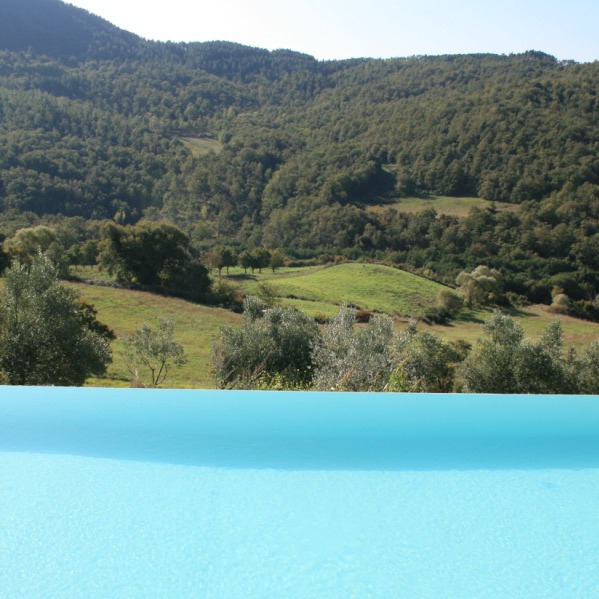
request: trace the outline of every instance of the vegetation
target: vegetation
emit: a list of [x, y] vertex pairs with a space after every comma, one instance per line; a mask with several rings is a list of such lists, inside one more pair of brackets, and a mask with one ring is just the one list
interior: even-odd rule
[[[161, 320], [156, 330], [146, 323], [131, 336], [123, 337], [123, 349], [122, 356], [127, 367], [133, 378], [132, 386], [144, 386], [157, 387], [165, 381], [170, 370], [174, 366], [182, 366], [187, 361], [182, 345], [173, 339], [175, 326], [172, 321]], [[148, 371], [149, 376], [148, 383], [144, 385], [142, 370]]]
[[[277, 249], [292, 259], [308, 259], [325, 254], [384, 261], [452, 283], [458, 274], [484, 264], [502, 273], [506, 292], [550, 305], [554, 286], [561, 287], [568, 300], [561, 303], [570, 314], [599, 319], [595, 298], [599, 292], [597, 254], [599, 181], [597, 64], [561, 63], [540, 51], [508, 56], [478, 55], [379, 60], [324, 61], [289, 51], [272, 52], [223, 42], [180, 44], [148, 42], [120, 30], [86, 12], [55, 0], [9, 0], [0, 6], [0, 146], [0, 234], [11, 238], [18, 229], [42, 225], [55, 228], [68, 258], [77, 263], [84, 242], [100, 240], [100, 225], [87, 228], [80, 223], [111, 219], [118, 225], [133, 225], [142, 220], [167, 221], [187, 234], [193, 259], [219, 246], [232, 248], [249, 270], [272, 266], [251, 266], [246, 260], [260, 248]], [[434, 196], [433, 209], [404, 212], [408, 198]], [[455, 198], [470, 198], [471, 210], [457, 204]]]
[[239, 328], [224, 328], [219, 341], [213, 348], [213, 368], [218, 387], [231, 387], [252, 388], [259, 380], [263, 385], [276, 377], [279, 384], [289, 387], [301, 387], [309, 384], [312, 378], [312, 346], [318, 334], [318, 330], [314, 321], [299, 311], [292, 308], [271, 307], [267, 308], [259, 301], [249, 297], [244, 304], [244, 325]]
[[524, 339], [522, 327], [509, 316], [496, 311], [484, 326], [485, 337], [479, 340], [473, 352], [467, 343], [450, 343], [429, 332], [418, 331], [412, 322], [401, 333], [396, 333], [389, 317], [375, 317], [358, 329], [355, 309], [342, 307], [336, 317], [318, 331], [303, 318], [301, 327], [296, 325], [300, 314], [290, 309], [273, 308], [265, 310], [255, 300], [247, 300], [245, 307], [246, 325], [240, 329], [224, 329], [214, 352], [214, 368], [221, 386], [244, 388], [304, 389], [309, 388], [324, 391], [376, 391], [510, 393], [596, 393], [599, 389], [599, 341], [594, 341], [579, 358], [574, 350], [564, 351], [560, 322], [550, 323], [537, 343]]
[[28, 266], [16, 261], [7, 273], [0, 306], [0, 369], [8, 383], [18, 385], [82, 385], [89, 376], [103, 374], [111, 360], [111, 352], [108, 341], [111, 336], [110, 331], [97, 322], [92, 308], [79, 302], [79, 294], [73, 289], [60, 284], [57, 279], [58, 271], [54, 264], [43, 254], [39, 254]]
[[[599, 64], [564, 63], [538, 51], [508, 56], [480, 55], [322, 61], [292, 51], [269, 51], [223, 42], [176, 44], [145, 41], [60, 0], [5, 0], [0, 11], [0, 272], [17, 258], [24, 278], [43, 251], [64, 276], [87, 273], [96, 281], [241, 310], [244, 295], [258, 295], [265, 311], [246, 313], [244, 325], [232, 313], [123, 289], [93, 288], [89, 293], [94, 305], [79, 303], [65, 291], [51, 291], [77, 307], [69, 318], [106, 344], [110, 336], [97, 317], [117, 332], [116, 355], [127, 346], [126, 338], [147, 321], [176, 320], [189, 362], [170, 374], [169, 385], [211, 386], [207, 364], [214, 341], [215, 371], [220, 385], [295, 388], [438, 390], [495, 386], [492, 366], [500, 356], [511, 359], [509, 389], [570, 389], [578, 392], [595, 388], [596, 347], [586, 342], [596, 329], [570, 319], [574, 316], [599, 321]], [[17, 346], [41, 352], [45, 342], [10, 343], [11, 303], [2, 306], [4, 378], [26, 381], [7, 358]], [[543, 304], [564, 323], [564, 337], [584, 348], [578, 355], [549, 347], [563, 342], [556, 329], [540, 332], [549, 315], [531, 304]], [[498, 304], [510, 310], [514, 321], [491, 318], [485, 339], [476, 344], [481, 324]], [[131, 380], [124, 362], [118, 359], [107, 371], [111, 381], [126, 385]], [[397, 315], [418, 317], [432, 326], [397, 332]], [[7, 285], [7, 299], [16, 276], [11, 269]], [[352, 305], [337, 315], [341, 301]], [[100, 374], [100, 365], [85, 372]]]
[[[427, 308], [434, 305], [437, 294], [448, 287], [422, 277], [394, 268], [377, 264], [343, 263], [323, 268], [319, 268], [296, 271], [290, 274], [283, 273], [279, 276], [270, 276], [266, 279], [279, 298], [300, 298], [311, 301], [338, 304], [343, 301], [360, 308], [378, 311], [393, 315], [424, 316]], [[255, 294], [257, 290], [257, 283], [246, 283], [245, 287], [250, 294]]]
[[102, 238], [99, 244], [99, 265], [106, 267], [109, 273], [115, 275], [118, 282], [124, 284], [132, 284], [196, 300], [202, 298], [210, 287], [206, 268], [193, 260], [188, 250], [189, 238], [178, 228], [167, 223], [155, 223], [148, 221], [141, 221], [136, 225], [121, 226], [113, 223], [106, 223], [102, 228]]
[[597, 359], [599, 352], [599, 345], [597, 341], [591, 344], [584, 353], [582, 359], [578, 359], [573, 351], [564, 356], [561, 326], [557, 321], [547, 327], [539, 341], [534, 343], [524, 339], [522, 328], [510, 318], [500, 313], [496, 313], [484, 326], [485, 337], [478, 342], [476, 350], [469, 355], [461, 371], [465, 391], [483, 393], [597, 393], [599, 386]]

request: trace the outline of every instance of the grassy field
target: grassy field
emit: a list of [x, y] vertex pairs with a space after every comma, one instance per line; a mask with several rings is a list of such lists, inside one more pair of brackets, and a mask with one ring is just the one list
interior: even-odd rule
[[181, 137], [180, 140], [186, 148], [190, 151], [193, 156], [201, 156], [211, 152], [218, 153], [222, 150], [222, 145], [220, 141], [211, 138], [203, 137]]
[[435, 303], [436, 295], [444, 286], [429, 280], [395, 268], [376, 264], [354, 263], [344, 263], [332, 266], [282, 271], [278, 274], [266, 273], [243, 278], [233, 275], [232, 279], [240, 282], [242, 287], [249, 293], [255, 293], [259, 284], [265, 282], [272, 287], [284, 304], [292, 299], [292, 304], [308, 312], [329, 315], [336, 312], [340, 304], [347, 303], [366, 309], [379, 311], [392, 315], [422, 316], [428, 307]]
[[[244, 275], [242, 269], [231, 269], [228, 281], [243, 286], [248, 293], [255, 292], [261, 281], [269, 284], [280, 297], [281, 303], [294, 306], [312, 316], [334, 316], [343, 302], [357, 305], [363, 308], [395, 315], [396, 329], [401, 331], [408, 321], [407, 314], [418, 315], [428, 305], [432, 304], [441, 285], [397, 269], [375, 264], [344, 263], [328, 267], [295, 268]], [[176, 339], [184, 346], [189, 362], [181, 368], [172, 371], [163, 387], [192, 388], [213, 388], [214, 383], [210, 370], [211, 350], [220, 333], [221, 326], [239, 326], [242, 321], [242, 316], [226, 310], [199, 305], [175, 298], [169, 298], [148, 293], [80, 283], [68, 283], [81, 291], [83, 297], [97, 308], [99, 320], [111, 327], [119, 337], [133, 332], [145, 322], [155, 326], [162, 317], [176, 322]], [[581, 349], [599, 338], [599, 324], [564, 316], [556, 316], [547, 312], [545, 306], [531, 306], [512, 311], [512, 316], [523, 326], [526, 337], [537, 339], [549, 323], [559, 318], [563, 327], [565, 344]], [[418, 326], [450, 340], [462, 339], [474, 345], [482, 333], [482, 323], [491, 316], [491, 309], [463, 309], [460, 317], [448, 326], [419, 324]], [[129, 386], [131, 378], [119, 353], [121, 343], [113, 342], [114, 361], [105, 377], [88, 380], [88, 386]], [[297, 298], [284, 297], [291, 294]]]
[[[538, 339], [549, 324], [557, 319], [561, 322], [564, 335], [564, 342], [567, 347], [572, 346], [581, 350], [593, 341], [599, 339], [599, 324], [567, 316], [550, 314], [547, 310], [547, 306], [539, 305], [533, 305], [511, 311], [511, 315], [523, 328], [525, 337], [532, 339]], [[482, 336], [482, 325], [491, 315], [492, 309], [477, 308], [463, 310], [461, 318], [456, 320], [448, 326], [438, 325], [429, 326], [424, 324], [420, 326], [450, 340], [464, 339], [474, 345], [477, 339]]]
[[[489, 208], [493, 203], [482, 198], [472, 197], [425, 196], [427, 197], [408, 197], [399, 199], [397, 202], [368, 207], [371, 211], [379, 212], [389, 208], [393, 208], [400, 212], [407, 213], [414, 213], [423, 211], [430, 208], [434, 208], [438, 214], [443, 214], [462, 218], [468, 215], [470, 209], [474, 207], [481, 208]], [[494, 204], [497, 210], [517, 211], [518, 205], [501, 202], [495, 202]]]
[[[184, 347], [189, 361], [182, 367], [171, 371], [163, 387], [202, 388], [214, 388], [214, 382], [210, 372], [210, 359], [212, 346], [219, 336], [221, 327], [240, 324], [243, 318], [239, 315], [225, 310], [198, 305], [175, 298], [168, 298], [143, 292], [80, 284], [74, 286], [81, 291], [83, 298], [93, 304], [98, 311], [98, 319], [112, 328], [118, 337], [132, 333], [145, 322], [155, 326], [161, 318], [168, 318], [176, 323], [175, 337]], [[121, 343], [117, 340], [113, 345], [114, 360], [105, 377], [97, 379], [89, 379], [88, 384], [94, 386], [129, 386], [131, 378], [119, 353]]]

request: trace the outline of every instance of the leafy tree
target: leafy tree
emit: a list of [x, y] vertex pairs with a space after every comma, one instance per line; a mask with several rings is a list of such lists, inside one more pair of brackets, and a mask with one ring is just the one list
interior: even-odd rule
[[269, 250], [265, 248], [257, 248], [252, 251], [253, 263], [253, 268], [257, 268], [261, 272], [263, 268], [265, 268], [269, 266], [271, 258], [271, 255]]
[[89, 376], [103, 374], [112, 358], [105, 327], [97, 321], [95, 310], [87, 304], [81, 304], [78, 291], [58, 283], [58, 268], [46, 255], [38, 254], [28, 266], [16, 260], [6, 274], [4, 292], [1, 299], [0, 316], [0, 371], [4, 372], [10, 384], [25, 385], [82, 385]]
[[269, 265], [273, 272], [275, 272], [277, 268], [283, 267], [285, 263], [285, 257], [282, 251], [278, 249], [275, 249], [270, 252], [270, 261]]
[[241, 328], [223, 328], [220, 339], [213, 349], [213, 369], [218, 387], [231, 387], [250, 388], [275, 376], [280, 383], [291, 387], [305, 387], [312, 379], [312, 347], [318, 336], [318, 329], [316, 323], [302, 312], [288, 307], [277, 307], [267, 308], [256, 298], [246, 298], [244, 305], [245, 322]]
[[410, 324], [400, 336], [395, 352], [394, 369], [391, 375], [389, 384], [386, 390], [391, 391], [444, 393], [453, 391], [457, 365], [465, 358], [464, 351], [457, 346], [446, 341], [431, 333], [418, 331], [414, 324]]
[[579, 359], [575, 361], [575, 370], [574, 374], [575, 378], [578, 383], [578, 392], [591, 395], [599, 395], [599, 341], [596, 340], [590, 345]]
[[534, 343], [524, 339], [522, 327], [508, 316], [496, 311], [483, 327], [485, 337], [479, 340], [477, 346], [464, 363], [460, 373], [463, 380], [465, 391], [479, 393], [577, 393], [577, 385], [572, 368], [572, 356], [568, 360], [562, 356], [563, 344], [560, 322], [555, 322], [549, 325], [538, 342]]
[[229, 269], [232, 266], [237, 265], [238, 258], [236, 254], [232, 249], [225, 246], [216, 246], [204, 255], [204, 260], [207, 266], [212, 269], [217, 269], [220, 277], [223, 268]]
[[22, 263], [30, 263], [36, 257], [39, 252], [45, 253], [55, 264], [59, 264], [63, 271], [66, 266], [64, 255], [64, 250], [60, 244], [56, 230], [44, 225], [39, 225], [34, 227], [24, 228], [17, 231], [14, 236], [8, 239], [4, 243], [4, 248], [13, 259], [17, 259]]
[[149, 375], [147, 386], [156, 387], [163, 383], [172, 368], [185, 364], [187, 360], [182, 345], [174, 340], [175, 323], [168, 320], [161, 320], [155, 330], [149, 324], [145, 324], [133, 334], [122, 339], [124, 349], [121, 354], [128, 370], [133, 377], [133, 384], [144, 386], [142, 370]]
[[456, 277], [456, 282], [459, 286], [459, 290], [463, 293], [466, 303], [473, 305], [485, 305], [498, 303], [502, 299], [503, 285], [503, 281], [500, 272], [483, 265], [480, 265], [470, 273], [463, 271]]
[[247, 250], [244, 251], [239, 254], [239, 265], [244, 269], [244, 273], [248, 274], [247, 273], [247, 268], [254, 269], [254, 258], [251, 252]]
[[362, 328], [355, 330], [355, 310], [348, 307], [342, 307], [336, 317], [324, 327], [321, 337], [314, 346], [312, 359], [314, 364], [314, 389], [325, 391], [383, 391], [388, 383], [393, 367], [392, 349], [395, 341], [391, 320], [386, 317], [374, 317]]
[[148, 221], [141, 221], [136, 225], [119, 226], [113, 223], [106, 223], [102, 229], [102, 238], [100, 242], [100, 264], [116, 275], [118, 281], [124, 283], [159, 288], [176, 295], [196, 300], [209, 289], [209, 280], [205, 267], [192, 260], [189, 250], [189, 238], [185, 233], [173, 225], [166, 223], [156, 223]]

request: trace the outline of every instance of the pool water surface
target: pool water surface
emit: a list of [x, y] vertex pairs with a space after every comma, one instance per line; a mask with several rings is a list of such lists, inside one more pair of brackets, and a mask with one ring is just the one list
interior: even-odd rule
[[446, 597], [599, 598], [599, 407], [595, 398], [544, 398], [282, 394], [222, 394], [210, 392], [134, 393], [92, 390], [0, 389], [0, 597], [78, 598], [83, 597], [331, 598]]

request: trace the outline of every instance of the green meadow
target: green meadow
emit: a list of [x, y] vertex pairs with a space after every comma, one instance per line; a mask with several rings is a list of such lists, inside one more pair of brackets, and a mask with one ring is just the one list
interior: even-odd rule
[[472, 208], [489, 208], [494, 205], [495, 209], [502, 211], [513, 211], [517, 210], [517, 205], [503, 202], [493, 202], [477, 197], [424, 196], [402, 198], [392, 203], [376, 205], [369, 208], [371, 211], [379, 212], [389, 208], [393, 208], [399, 212], [406, 213], [414, 213], [433, 208], [437, 213], [462, 218], [468, 215]]
[[188, 136], [179, 138], [181, 142], [190, 152], [193, 156], [201, 156], [212, 152], [219, 153], [222, 151], [222, 146], [221, 142], [213, 138]]
[[[176, 323], [175, 339], [183, 345], [188, 359], [187, 364], [170, 372], [163, 386], [185, 388], [212, 388], [214, 384], [210, 369], [212, 345], [219, 338], [221, 326], [236, 326], [242, 322], [242, 316], [226, 310], [203, 306], [175, 298], [170, 298], [144, 292], [82, 284], [74, 284], [85, 300], [93, 304], [98, 311], [98, 319], [108, 325], [118, 337], [132, 333], [144, 323], [154, 326], [163, 318], [172, 320]], [[118, 340], [113, 343], [113, 361], [104, 377], [89, 379], [88, 386], [129, 386], [132, 378], [120, 354], [121, 344]]]
[[428, 279], [389, 266], [361, 263], [343, 263], [332, 266], [299, 270], [241, 278], [241, 285], [248, 294], [256, 293], [260, 283], [268, 283], [282, 303], [289, 303], [301, 309], [311, 308], [307, 312], [329, 315], [336, 312], [339, 305], [346, 303], [364, 309], [386, 313], [390, 315], [422, 316], [428, 307], [434, 305], [437, 293], [445, 286]]
[[[405, 327], [410, 315], [418, 317], [428, 305], [433, 304], [442, 285], [395, 268], [375, 264], [343, 263], [329, 267], [287, 268], [273, 273], [269, 271], [244, 274], [241, 269], [231, 269], [230, 276], [223, 275], [223, 279], [240, 286], [249, 294], [256, 293], [261, 283], [266, 283], [275, 294], [279, 303], [295, 307], [312, 316], [331, 317], [337, 313], [341, 304], [346, 303], [393, 316], [398, 331]], [[132, 333], [144, 323], [155, 325], [163, 318], [172, 319], [176, 325], [175, 337], [184, 347], [188, 360], [187, 364], [171, 371], [163, 387], [188, 388], [214, 388], [214, 382], [211, 372], [211, 350], [223, 326], [240, 326], [243, 316], [224, 309], [205, 306], [178, 299], [143, 292], [82, 283], [68, 283], [80, 291], [84, 299], [96, 307], [99, 319], [113, 329], [118, 337]], [[536, 305], [512, 310], [511, 314], [523, 327], [526, 337], [538, 338], [549, 323], [557, 319], [562, 323], [565, 343], [580, 349], [599, 337], [599, 324], [570, 317], [550, 314], [544, 306]], [[486, 308], [465, 308], [457, 319], [449, 325], [428, 325], [421, 322], [418, 326], [450, 340], [464, 340], [474, 345], [482, 333], [482, 325], [492, 312]], [[123, 387], [129, 386], [132, 378], [120, 354], [121, 343], [118, 339], [113, 344], [114, 359], [105, 377], [89, 379], [87, 385]], [[97, 271], [79, 274], [102, 277]]]

